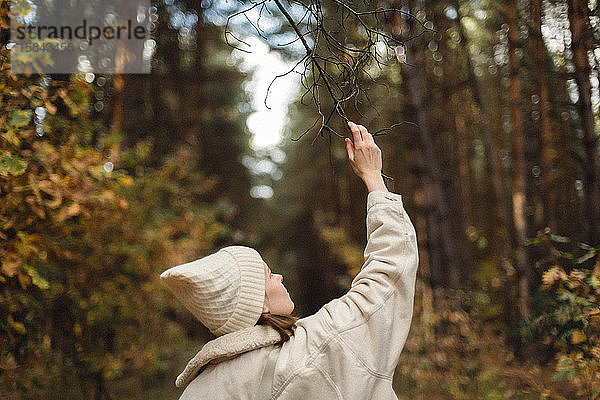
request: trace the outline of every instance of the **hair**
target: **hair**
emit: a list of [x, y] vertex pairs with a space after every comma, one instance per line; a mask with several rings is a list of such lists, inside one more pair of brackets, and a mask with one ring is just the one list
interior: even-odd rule
[[293, 334], [296, 327], [296, 323], [299, 318], [291, 315], [283, 314], [262, 313], [257, 322], [258, 325], [267, 325], [272, 327], [277, 330], [280, 335], [281, 339], [279, 344], [282, 344], [290, 339]]

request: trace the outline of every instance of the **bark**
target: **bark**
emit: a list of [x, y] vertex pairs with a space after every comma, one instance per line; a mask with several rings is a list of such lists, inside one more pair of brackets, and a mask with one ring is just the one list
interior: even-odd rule
[[112, 79], [113, 91], [113, 111], [111, 121], [111, 128], [116, 130], [121, 129], [123, 118], [124, 96], [124, 85], [125, 87], [124, 79], [122, 74], [115, 74]]
[[434, 288], [447, 287], [448, 283], [444, 269], [444, 258], [442, 252], [440, 226], [440, 222], [437, 216], [437, 213], [431, 200], [432, 196], [432, 185], [426, 176], [422, 183], [424, 192], [427, 199], [426, 211], [425, 218], [426, 222], [425, 237], [425, 243], [427, 250], [430, 271], [429, 276], [430, 285]]
[[[125, 63], [127, 56], [127, 51], [123, 43], [118, 42], [115, 57], [115, 73], [112, 80], [113, 90], [113, 101], [111, 123], [110, 125], [112, 130], [122, 130], [123, 119], [124, 115], [124, 95], [125, 81], [123, 74]], [[120, 153], [121, 143], [116, 143], [110, 150], [110, 157], [113, 163], [116, 164]]]
[[525, 246], [526, 238], [528, 230], [526, 214], [527, 197], [526, 193], [527, 173], [524, 145], [523, 118], [521, 107], [521, 83], [519, 77], [520, 61], [518, 52], [519, 44], [518, 24], [517, 23], [518, 15], [517, 0], [510, 0], [505, 3], [505, 11], [508, 25], [509, 61], [509, 98], [511, 113], [511, 132], [513, 175], [512, 195], [513, 205], [513, 219], [516, 245], [515, 254], [515, 263], [518, 274], [518, 308], [520, 316], [525, 319], [530, 317], [530, 305], [529, 288], [531, 276], [531, 271]]
[[[125, 113], [125, 78], [124, 78], [126, 62], [131, 59], [132, 55], [122, 41], [118, 41], [114, 57], [115, 69], [112, 81], [114, 101], [113, 102], [113, 112], [111, 118], [111, 128], [115, 130], [121, 130]], [[137, 9], [136, 4], [124, 4], [122, 9], [123, 15], [134, 15]], [[114, 156], [112, 156], [115, 161], [118, 156], [119, 146], [118, 144], [114, 149]]]
[[[560, 135], [557, 135], [557, 158], [556, 162], [560, 167], [557, 172], [557, 187], [558, 196], [557, 207], [559, 226], [559, 232], [584, 232], [586, 224], [582, 216], [583, 208], [581, 197], [575, 188], [576, 180], [582, 177], [581, 169], [582, 165], [581, 159], [576, 150], [577, 145], [574, 130], [570, 98], [567, 87], [564, 83], [563, 78], [569, 76], [564, 63], [557, 67], [556, 75], [552, 77], [552, 85], [556, 90], [557, 111], [560, 116]], [[565, 39], [564, 44], [565, 48], [569, 48], [569, 42]], [[583, 241], [588, 239], [580, 235], [577, 239]]]
[[462, 201], [462, 206], [464, 222], [465, 227], [474, 226], [474, 222], [471, 189], [471, 174], [469, 162], [471, 158], [470, 145], [472, 138], [469, 130], [466, 129], [466, 122], [464, 117], [460, 115], [454, 115], [454, 123], [457, 136], [459, 138], [457, 151], [458, 159], [458, 168], [459, 182]]
[[[406, 170], [410, 175], [411, 182], [409, 186], [413, 195], [413, 202], [416, 209], [421, 210], [415, 214], [421, 216], [421, 228], [418, 232], [420, 245], [427, 250], [421, 264], [428, 266], [428, 273], [421, 276], [429, 287], [436, 288], [447, 286], [447, 280], [444, 274], [444, 261], [439, 222], [435, 205], [432, 201], [432, 186], [425, 163], [421, 147], [417, 140], [410, 137], [403, 140], [399, 147], [404, 150], [404, 155], [395, 159], [399, 171]], [[405, 120], [411, 120], [416, 113], [414, 105], [409, 103], [410, 99], [405, 99], [408, 103], [404, 108]]]
[[592, 35], [589, 20], [589, 12], [587, 1], [581, 0], [567, 0], [571, 35], [571, 47], [573, 54], [573, 62], [575, 69], [575, 74], [579, 95], [578, 105], [583, 132], [584, 170], [584, 195], [585, 205], [588, 215], [588, 236], [594, 242], [598, 242], [600, 234], [600, 196], [599, 167], [597, 143], [597, 136], [595, 132], [594, 116], [592, 108], [591, 99], [590, 66], [588, 56], [592, 43]]
[[[580, 163], [578, 159], [574, 141], [575, 137], [572, 127], [572, 121], [568, 107], [561, 108], [561, 134], [558, 139], [559, 157], [557, 161], [561, 167], [558, 171], [558, 207], [559, 227], [560, 231], [571, 232], [583, 231], [581, 228], [585, 223], [582, 218], [581, 214], [583, 207], [575, 189], [575, 183], [580, 174]], [[559, 95], [561, 99], [568, 99], [568, 94], [565, 86]], [[582, 236], [579, 240], [585, 240]], [[569, 100], [565, 100], [566, 105]]]
[[557, 231], [556, 208], [556, 198], [553, 167], [555, 152], [553, 148], [553, 139], [551, 113], [550, 93], [547, 54], [542, 34], [542, 0], [531, 0], [530, 7], [532, 23], [533, 48], [534, 46], [533, 57], [534, 62], [532, 65], [536, 71], [533, 75], [535, 80], [536, 92], [539, 93], [539, 102], [540, 122], [539, 131], [542, 149], [541, 162], [543, 191], [544, 213], [544, 219], [546, 223], [553, 231]]
[[[468, 231], [475, 226], [473, 211], [473, 195], [470, 165], [473, 136], [473, 129], [467, 129], [466, 119], [470, 119], [470, 115], [465, 115], [462, 105], [457, 113], [457, 104], [463, 104], [465, 89], [457, 90], [455, 77], [458, 71], [449, 67], [446, 61], [441, 69], [443, 75], [438, 82], [442, 105], [434, 117], [439, 130], [444, 133], [440, 138], [441, 145], [447, 150], [445, 153], [447, 166], [442, 165], [445, 193], [452, 199], [457, 199], [449, 202], [450, 211], [453, 216], [452, 226], [456, 228], [453, 231], [460, 269], [460, 275], [463, 282], [470, 282], [474, 268], [475, 256], [473, 243], [466, 240]], [[432, 19], [437, 30], [444, 33], [455, 23], [442, 13], [434, 12]], [[438, 50], [443, 56], [444, 60], [452, 60], [455, 49], [448, 49], [448, 40], [438, 40]]]
[[[420, 214], [416, 214], [413, 219], [417, 233], [419, 237], [419, 243], [420, 265], [418, 274], [421, 278], [421, 285], [417, 284], [417, 291], [420, 286], [421, 303], [422, 311], [419, 316], [421, 323], [422, 335], [425, 337], [433, 338], [435, 333], [433, 324], [431, 323], [435, 310], [436, 303], [434, 293], [432, 282], [431, 269], [432, 263], [429, 257], [430, 253], [422, 251], [422, 233], [426, 231], [426, 227], [429, 225], [424, 217]], [[423, 197], [423, 193], [418, 193], [419, 189], [417, 189], [413, 196], [414, 198]]]

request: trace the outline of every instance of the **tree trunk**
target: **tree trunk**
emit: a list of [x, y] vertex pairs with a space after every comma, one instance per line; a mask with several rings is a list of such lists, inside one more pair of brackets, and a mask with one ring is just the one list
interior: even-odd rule
[[532, 24], [533, 48], [534, 46], [532, 70], [535, 69], [535, 73], [532, 74], [535, 79], [536, 91], [539, 95], [539, 100], [540, 122], [539, 130], [542, 148], [542, 155], [541, 160], [542, 172], [544, 211], [544, 219], [546, 224], [555, 232], [557, 231], [555, 182], [554, 181], [553, 164], [555, 156], [555, 152], [553, 148], [553, 140], [551, 114], [550, 92], [547, 53], [542, 34], [542, 0], [531, 0], [530, 5]]
[[122, 74], [115, 74], [112, 79], [113, 93], [113, 101], [111, 122], [110, 125], [112, 129], [117, 130], [121, 129], [123, 120], [124, 94], [124, 79]]
[[[421, 229], [417, 231], [419, 235], [419, 243], [426, 251], [426, 256], [422, 259], [422, 264], [427, 264], [429, 273], [421, 276], [431, 288], [438, 288], [447, 286], [447, 280], [444, 274], [444, 261], [442, 243], [440, 231], [440, 223], [437, 217], [437, 211], [432, 196], [433, 190], [428, 170], [425, 165], [422, 148], [414, 137], [404, 138], [399, 147], [405, 150], [403, 156], [395, 159], [399, 171], [404, 170], [409, 171], [411, 183], [409, 187], [414, 199], [414, 205], [420, 212], [422, 224]], [[416, 113], [414, 106], [406, 99], [408, 103], [404, 109], [405, 119], [410, 120]]]
[[[112, 130], [122, 130], [124, 111], [124, 95], [125, 82], [123, 74], [127, 52], [123, 43], [118, 42], [115, 57], [115, 73], [112, 80], [114, 101], [113, 101], [111, 121], [110, 126]], [[115, 166], [116, 167], [121, 147], [121, 143], [115, 143], [110, 150], [110, 158]]]
[[590, 67], [588, 53], [591, 49], [592, 38], [587, 1], [581, 0], [567, 0], [571, 35], [571, 47], [573, 55], [573, 63], [575, 67], [575, 78], [577, 83], [579, 95], [578, 105], [583, 133], [583, 145], [585, 165], [584, 170], [584, 187], [585, 205], [588, 215], [588, 234], [592, 242], [598, 242], [600, 234], [600, 195], [599, 168], [597, 142], [597, 136], [595, 132], [594, 116], [591, 101]]
[[[459, 289], [459, 282], [457, 258], [453, 237], [449, 224], [450, 218], [446, 197], [442, 187], [441, 178], [441, 173], [437, 157], [435, 153], [427, 116], [424, 99], [425, 82], [423, 74], [424, 70], [424, 61], [421, 46], [414, 40], [408, 43], [406, 47], [406, 53], [408, 61], [412, 66], [406, 66], [407, 86], [410, 98], [416, 112], [418, 128], [416, 129], [419, 135], [424, 159], [429, 177], [426, 181], [430, 182], [429, 187], [426, 191], [433, 205], [436, 209], [436, 217], [433, 223], [439, 226], [441, 233], [441, 242], [445, 257], [447, 269], [446, 273], [448, 286], [453, 289]], [[396, 16], [395, 23], [398, 28], [404, 23], [408, 24], [400, 29], [392, 29], [391, 32], [410, 32], [412, 19], [405, 22], [401, 16]], [[412, 1], [408, 1], [409, 9], [413, 9]]]
[[510, 0], [505, 3], [505, 9], [508, 26], [509, 60], [509, 98], [511, 113], [511, 130], [513, 174], [512, 196], [513, 202], [513, 220], [515, 231], [516, 241], [515, 262], [518, 274], [518, 307], [521, 318], [530, 318], [530, 308], [529, 287], [531, 275], [531, 269], [527, 256], [525, 245], [528, 228], [526, 214], [527, 197], [526, 193], [527, 173], [524, 146], [523, 118], [521, 107], [521, 84], [519, 78], [520, 61], [518, 52], [519, 44], [519, 37], [517, 20], [518, 16], [517, 0]]
[[[583, 233], [587, 224], [582, 215], [583, 211], [582, 197], [576, 189], [576, 181], [582, 177], [582, 165], [581, 158], [576, 151], [576, 143], [577, 139], [574, 130], [571, 108], [571, 102], [567, 86], [562, 78], [568, 76], [566, 65], [563, 63], [558, 66], [556, 71], [551, 78], [552, 86], [555, 90], [557, 103], [555, 109], [560, 118], [560, 133], [557, 137], [557, 157], [556, 162], [560, 167], [557, 171], [557, 190], [558, 196], [557, 209], [559, 232], [576, 232], [580, 234], [573, 239], [581, 241], [587, 240]], [[570, 42], [564, 38], [563, 43], [565, 49], [569, 47]]]

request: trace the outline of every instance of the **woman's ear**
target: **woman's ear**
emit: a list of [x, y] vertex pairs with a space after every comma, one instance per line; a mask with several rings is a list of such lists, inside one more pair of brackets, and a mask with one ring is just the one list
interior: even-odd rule
[[265, 295], [265, 298], [262, 311], [264, 313], [269, 313], [270, 311], [270, 310], [267, 304], [268, 301]]

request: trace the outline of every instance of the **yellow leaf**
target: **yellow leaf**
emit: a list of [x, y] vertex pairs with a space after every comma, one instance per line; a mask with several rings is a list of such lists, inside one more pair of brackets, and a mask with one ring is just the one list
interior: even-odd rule
[[72, 203], [67, 209], [67, 216], [70, 217], [77, 215], [81, 213], [81, 208], [79, 204], [77, 203]]
[[554, 265], [542, 274], [543, 289], [547, 290], [557, 281], [564, 281], [568, 279], [568, 278], [564, 270], [559, 266]]
[[6, 141], [15, 146], [19, 146], [20, 144], [20, 140], [18, 136], [17, 137], [15, 129], [9, 128], [6, 132], [2, 134], [2, 136]]
[[57, 110], [57, 107], [53, 104], [47, 100], [45, 100], [45, 106], [49, 113], [51, 114], [55, 114]]
[[22, 335], [23, 335], [26, 333], [26, 329], [23, 323], [19, 322], [12, 322], [11, 325], [12, 328], [18, 333]]
[[3, 230], [7, 230], [13, 226], [16, 220], [16, 217], [12, 216], [14, 217], [9, 220], [5, 220], [5, 221], [3, 224]]
[[3, 260], [2, 262], [1, 271], [5, 276], [9, 277], [13, 277], [16, 273], [18, 269], [19, 263], [16, 259], [11, 259], [13, 260]]
[[30, 276], [26, 274], [19, 270], [17, 274], [17, 277], [20, 284], [23, 290], [24, 289], [25, 290], [31, 284], [31, 280]]
[[82, 329], [80, 324], [76, 322], [73, 326], [73, 330], [74, 334], [78, 337], [81, 337], [82, 333]]
[[30, 276], [32, 284], [41, 289], [44, 290], [48, 289], [50, 287], [48, 282], [41, 276], [35, 268], [29, 265], [25, 264], [20, 267], [23, 269], [24, 273], [25, 272]]
[[132, 186], [134, 182], [132, 177], [130, 176], [119, 176], [118, 178], [118, 182], [122, 185], [128, 187]]
[[571, 342], [574, 344], [578, 344], [586, 340], [588, 338], [587, 337], [584, 332], [580, 330], [576, 330], [572, 335], [571, 338]]

